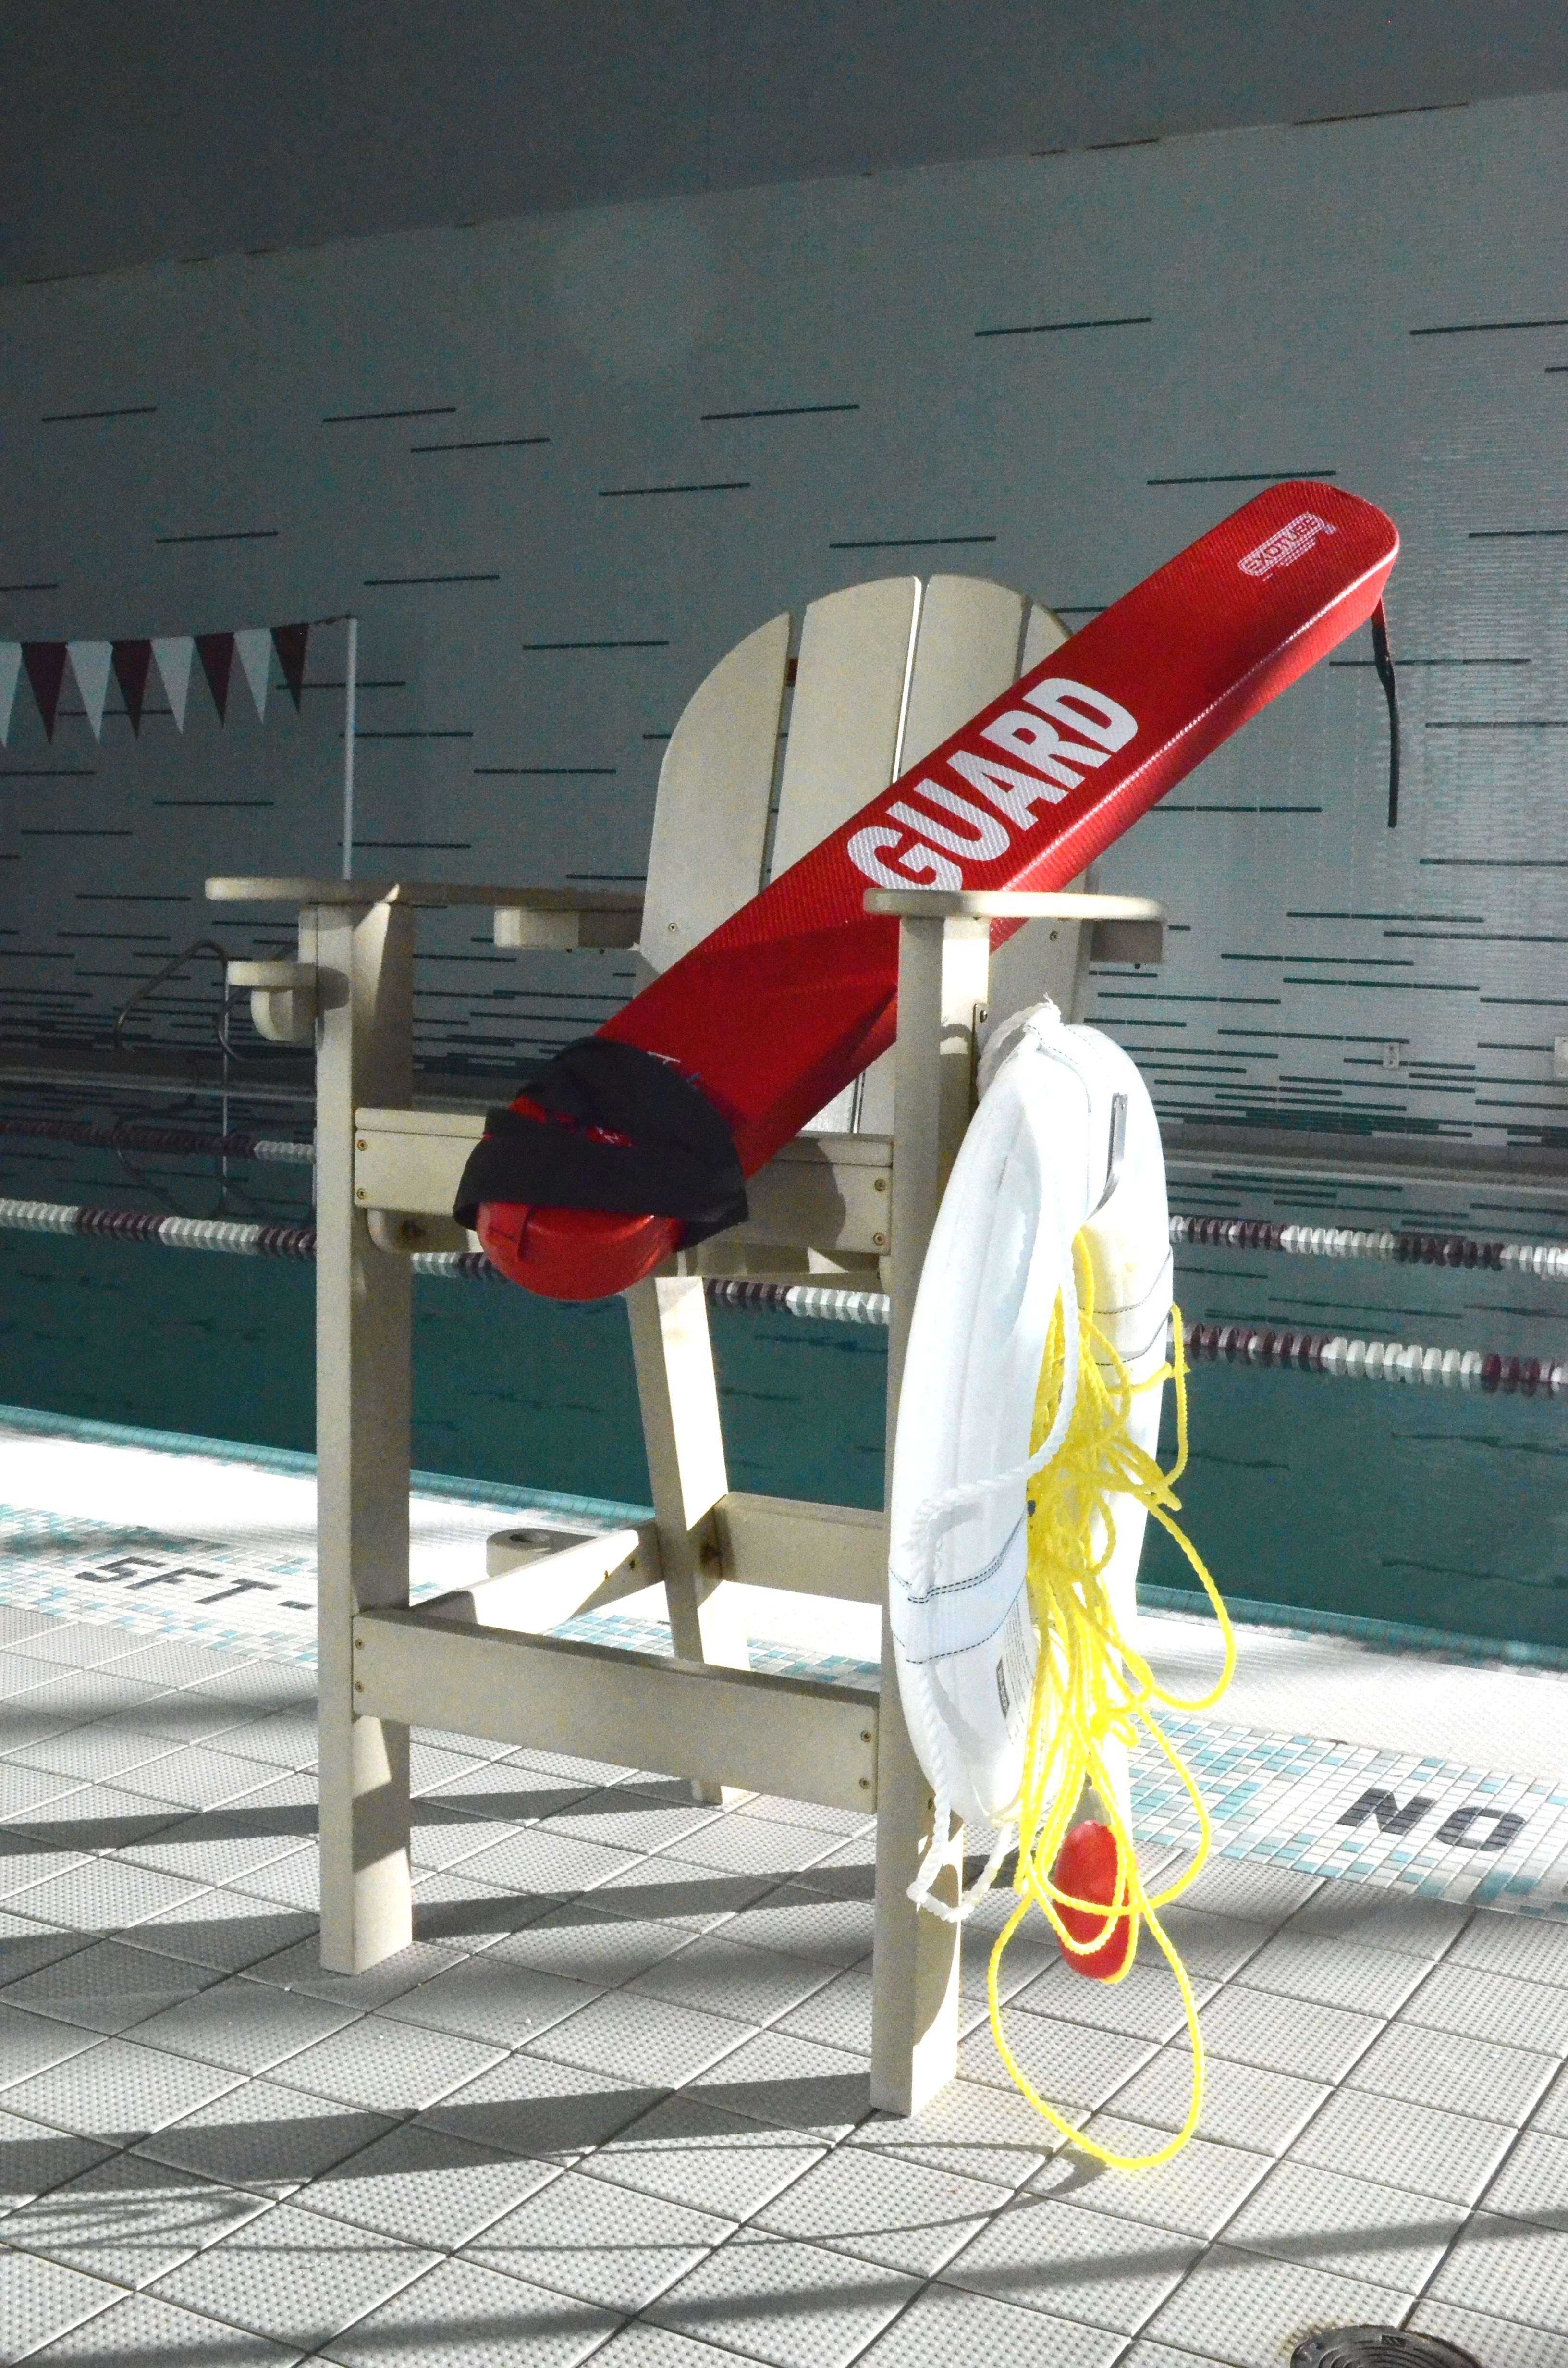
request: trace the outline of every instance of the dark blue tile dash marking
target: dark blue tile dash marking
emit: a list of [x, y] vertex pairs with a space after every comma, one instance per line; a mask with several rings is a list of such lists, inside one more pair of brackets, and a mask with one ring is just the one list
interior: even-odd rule
[[750, 489], [751, 481], [711, 481], [622, 486], [598, 489], [598, 498], [633, 498]]
[[[1449, 102], [1438, 102], [1374, 110], [1361, 110], [1316, 118], [1293, 120], [1290, 128], [1318, 128], [1344, 123], [1387, 120], [1403, 116], [1426, 115], [1437, 112], [1458, 111], [1468, 108], [1472, 102], [1461, 100]], [[1412, 331], [1411, 335], [1445, 333], [1440, 331], [1426, 332]]]
[[994, 543], [998, 537], [994, 533], [845, 540], [830, 541], [827, 547], [832, 550], [913, 549]]
[[[1481, 657], [1409, 656], [1401, 654], [1397, 662], [1402, 670], [1416, 668], [1513, 667], [1528, 667], [1533, 662], [1529, 656], [1504, 655]], [[1375, 670], [1376, 661], [1371, 658], [1337, 658], [1327, 661], [1330, 670]]]
[[1552, 529], [1470, 530], [1467, 540], [1481, 540], [1568, 539], [1568, 527]]
[[47, 779], [96, 779], [96, 768], [55, 768], [44, 767], [40, 768], [9, 768], [0, 770], [0, 780]]
[[409, 445], [410, 453], [420, 454], [488, 450], [548, 445], [551, 439], [548, 435], [530, 435], [477, 439], [441, 441]]
[[[1497, 942], [1506, 944], [1541, 943], [1561, 945], [1568, 943], [1568, 937], [1543, 933], [1530, 933], [1510, 930], [1494, 932], [1479, 929], [1463, 931], [1394, 928], [1383, 930], [1385, 939], [1404, 939], [1420, 942], [1449, 941], [1466, 943]], [[1362, 959], [1358, 957], [1345, 957], [1346, 961]]]
[[1312, 986], [1321, 989], [1343, 989], [1365, 993], [1392, 991], [1480, 994], [1480, 983], [1434, 982], [1346, 979], [1284, 973], [1280, 983]]
[[455, 416], [458, 406], [454, 404], [324, 416], [321, 424], [354, 424], [379, 421]]
[[235, 542], [278, 539], [281, 529], [273, 529], [217, 531], [153, 536], [155, 546], [168, 546]]
[[416, 840], [377, 838], [357, 838], [355, 842], [356, 850], [364, 849], [389, 851], [468, 851], [472, 842], [437, 842]]
[[493, 583], [500, 580], [499, 571], [486, 572], [399, 575], [361, 580], [367, 588], [478, 583]]
[[1515, 731], [1568, 729], [1568, 718], [1481, 720], [1457, 719], [1425, 722], [1424, 728], [1427, 732]]
[[1285, 917], [1347, 921], [1392, 921], [1426, 924], [1441, 922], [1483, 924], [1486, 916], [1455, 914], [1414, 915], [1398, 911], [1330, 909], [1321, 908], [1287, 908]]
[[668, 648], [671, 644], [667, 638], [642, 638], [639, 639], [609, 639], [543, 641], [515, 645], [523, 652], [589, 651]]
[[[1007, 337], [1096, 330], [1151, 324], [1153, 315], [1133, 315], [1130, 316], [1110, 316], [981, 327], [972, 333], [976, 338]], [[1141, 142], [1113, 144], [1146, 144]], [[1051, 151], [1043, 154], [1066, 153]]]
[[472, 729], [357, 729], [355, 734], [356, 741], [417, 740], [446, 740], [472, 739]]
[[130, 827], [108, 827], [23, 825], [18, 834], [24, 837], [111, 837], [125, 838], [134, 835]]
[[487, 766], [472, 768], [477, 777], [554, 778], [613, 777], [619, 768], [612, 767], [559, 767]]
[[1415, 327], [1407, 332], [1412, 337], [1497, 333], [1568, 326], [1568, 315], [1555, 318], [1493, 321]]
[[861, 406], [858, 401], [828, 404], [775, 406], [744, 410], [721, 411], [699, 416], [702, 423], [728, 422], [745, 419], [790, 417], [858, 412]]
[[0, 585], [0, 594], [14, 594], [54, 591], [62, 587], [58, 579], [53, 581]]
[[1271, 484], [1288, 482], [1298, 478], [1325, 480], [1336, 477], [1337, 472], [1332, 469], [1307, 467], [1285, 471], [1263, 472], [1228, 472], [1217, 474], [1149, 477], [1145, 482], [1151, 487], [1233, 484]]
[[154, 416], [158, 407], [154, 404], [41, 415], [40, 424], [70, 424]]
[[155, 798], [150, 802], [154, 807], [172, 808], [270, 809], [277, 802], [271, 799], [179, 798]]

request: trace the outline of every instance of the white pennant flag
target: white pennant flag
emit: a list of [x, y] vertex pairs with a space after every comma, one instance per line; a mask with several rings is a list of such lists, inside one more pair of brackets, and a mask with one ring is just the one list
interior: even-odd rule
[[192, 636], [154, 638], [151, 646], [168, 697], [177, 730], [183, 731], [194, 651]]
[[0, 746], [7, 745], [16, 689], [21, 664], [20, 643], [0, 642]]
[[96, 740], [101, 739], [101, 727], [105, 707], [113, 645], [108, 641], [74, 641], [67, 644], [90, 726]]
[[264, 721], [272, 652], [271, 630], [267, 627], [236, 631], [233, 636], [234, 645], [260, 720]]

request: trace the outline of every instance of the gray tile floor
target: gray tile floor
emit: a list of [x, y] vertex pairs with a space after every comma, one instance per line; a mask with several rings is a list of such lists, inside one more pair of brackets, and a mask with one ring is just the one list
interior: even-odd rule
[[[662, 1779], [433, 1735], [416, 1748], [419, 1941], [403, 1955], [354, 1981], [323, 1974], [314, 1950], [311, 1671], [300, 1665], [154, 1642], [129, 1629], [0, 1610], [0, 2359], [131, 2363], [607, 2362], [607, 2368], [716, 2368], [726, 2356], [793, 2367], [1274, 2368], [1318, 2325], [1397, 2322], [1449, 2335], [1491, 2368], [1565, 2368], [1568, 2351], [1568, 1925], [1324, 1880], [1256, 1860], [1218, 1861], [1174, 1922], [1199, 1988], [1211, 2061], [1202, 2135], [1156, 2173], [1112, 2173], [1060, 2144], [1011, 2089], [984, 2027], [983, 1934], [966, 1968], [961, 2079], [913, 2123], [873, 2116], [867, 2102], [870, 1861], [855, 1821], [772, 1800], [706, 1810]], [[1143, 2148], [1183, 2117], [1190, 2067], [1169, 1982], [1154, 1964], [1109, 1992], [1066, 1973], [1050, 1942], [1025, 1935], [1007, 1962], [1010, 2032], [1030, 2074], [1102, 2140]]]

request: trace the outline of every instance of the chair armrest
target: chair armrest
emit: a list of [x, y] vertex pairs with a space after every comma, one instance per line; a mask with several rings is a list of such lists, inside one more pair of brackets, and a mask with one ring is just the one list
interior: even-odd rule
[[1160, 966], [1165, 956], [1165, 911], [1156, 900], [1143, 896], [1076, 892], [909, 890], [869, 890], [864, 898], [867, 912], [908, 921], [1044, 919], [1089, 924], [1091, 930], [1091, 958], [1096, 961]]
[[643, 912], [643, 897], [607, 889], [533, 889], [497, 891], [493, 894], [494, 942], [500, 949], [631, 948], [637, 943]]
[[1142, 896], [1072, 891], [1055, 892], [974, 891], [912, 888], [908, 890], [869, 890], [863, 902], [867, 912], [905, 919], [1006, 918], [1053, 918], [1084, 921], [1158, 922], [1164, 919], [1164, 909], [1157, 900]]
[[643, 897], [606, 887], [561, 888], [427, 882], [351, 881], [303, 877], [215, 876], [204, 883], [209, 902], [290, 904], [298, 906], [367, 909], [383, 902], [437, 910], [490, 905], [494, 911], [494, 943], [507, 949], [631, 948], [636, 944], [642, 923]]

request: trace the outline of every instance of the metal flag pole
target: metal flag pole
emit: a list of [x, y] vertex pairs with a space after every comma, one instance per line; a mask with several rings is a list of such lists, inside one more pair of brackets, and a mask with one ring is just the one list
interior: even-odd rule
[[355, 750], [357, 714], [358, 618], [351, 614], [347, 620], [347, 640], [342, 870], [343, 880], [352, 879], [354, 838]]

